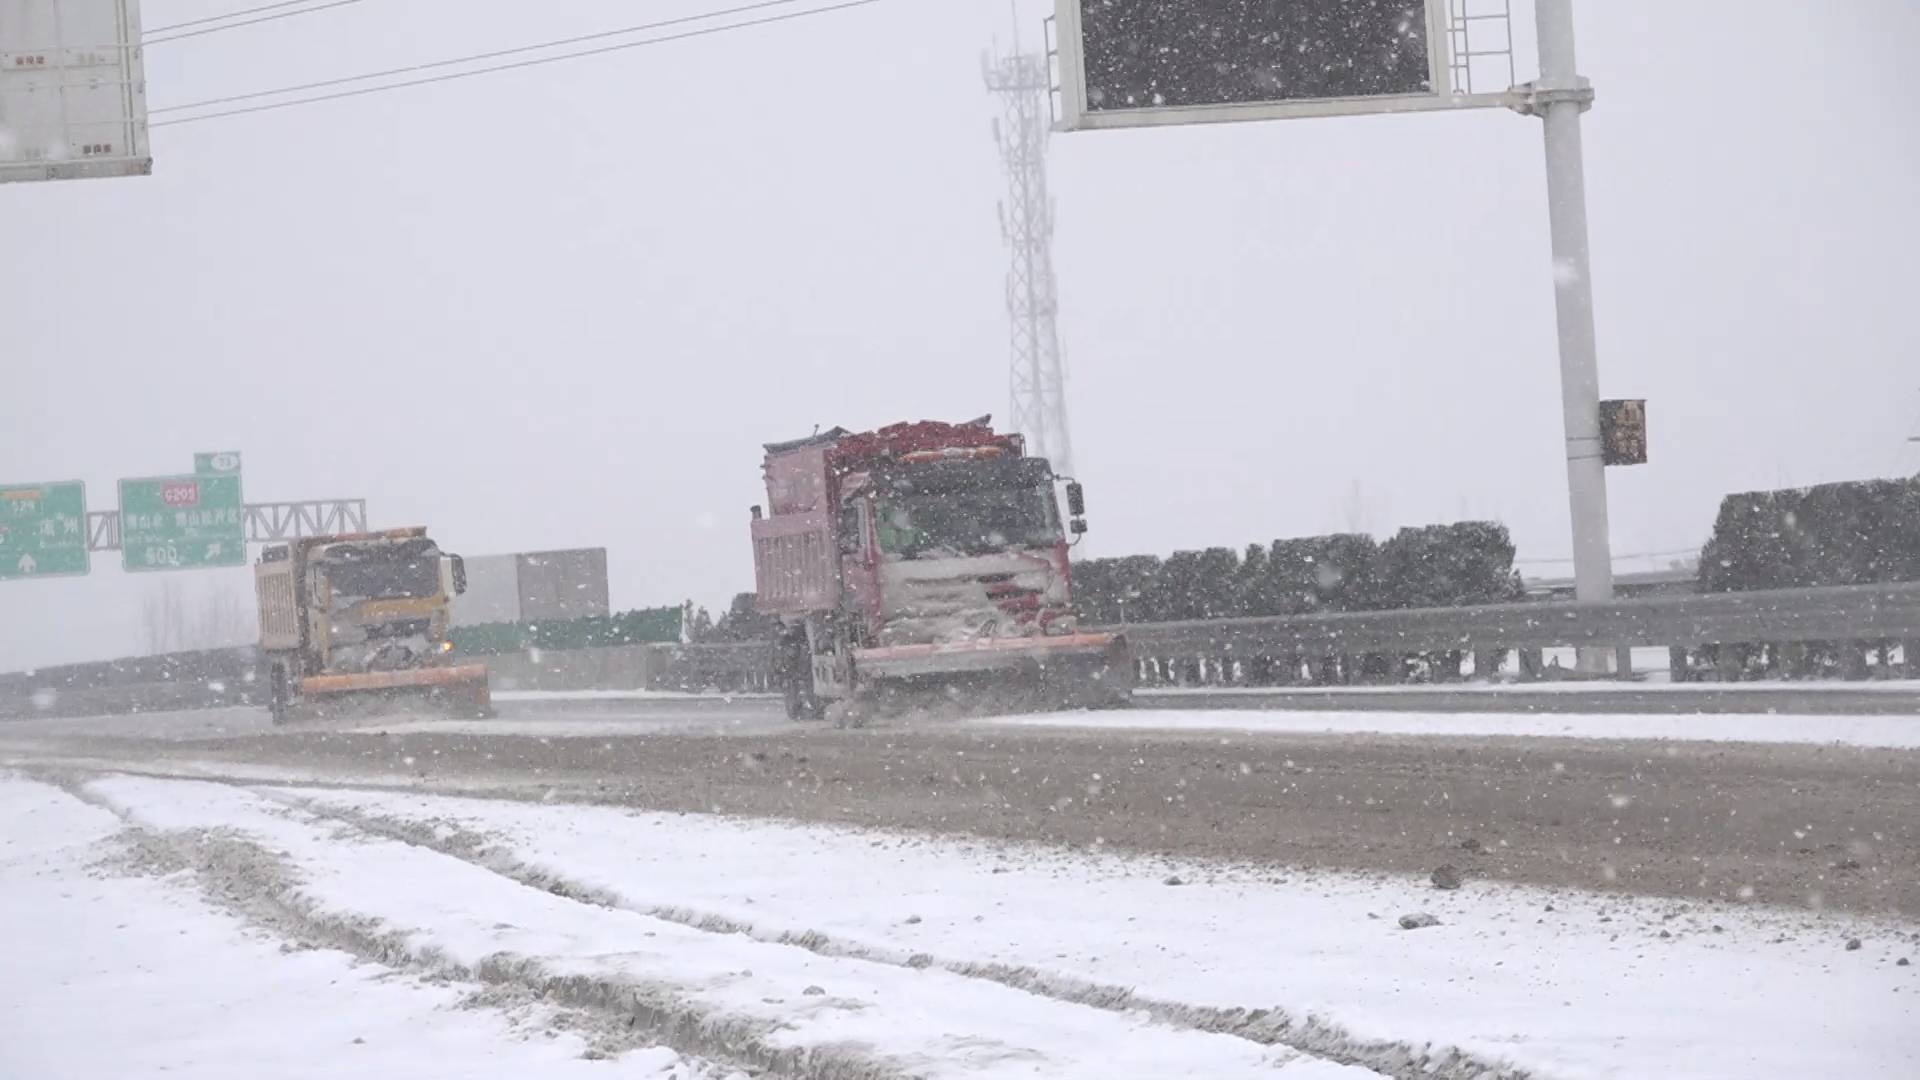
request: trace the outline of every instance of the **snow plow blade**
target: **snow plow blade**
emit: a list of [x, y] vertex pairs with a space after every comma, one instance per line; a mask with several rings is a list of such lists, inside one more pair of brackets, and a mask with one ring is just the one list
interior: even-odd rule
[[427, 668], [394, 671], [311, 676], [299, 681], [299, 693], [310, 698], [335, 698], [346, 695], [425, 696], [445, 703], [450, 711], [484, 716], [492, 713], [488, 672], [484, 665], [468, 664], [451, 667]]
[[1123, 635], [1114, 633], [1084, 633], [1060, 636], [986, 639], [961, 642], [856, 649], [852, 655], [856, 671], [866, 681], [923, 683], [956, 680], [1032, 684], [1054, 703], [1072, 707], [1114, 707], [1129, 703], [1135, 679], [1131, 651]]

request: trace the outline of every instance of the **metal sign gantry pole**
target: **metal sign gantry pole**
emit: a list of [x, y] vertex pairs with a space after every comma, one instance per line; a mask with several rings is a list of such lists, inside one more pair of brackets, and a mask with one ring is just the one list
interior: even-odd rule
[[[1535, 0], [1541, 76], [1530, 86], [1523, 111], [1539, 116], [1543, 122], [1573, 556], [1576, 600], [1591, 603], [1606, 602], [1613, 597], [1606, 480], [1600, 433], [1597, 351], [1588, 233], [1581, 115], [1593, 102], [1592, 84], [1578, 75], [1572, 0]], [[1578, 668], [1589, 673], [1607, 670], [1607, 649], [1586, 648], [1579, 651]]]

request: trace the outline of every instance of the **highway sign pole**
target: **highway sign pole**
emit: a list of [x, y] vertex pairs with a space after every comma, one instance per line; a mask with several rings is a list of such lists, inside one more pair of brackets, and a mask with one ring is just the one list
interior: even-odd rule
[[[1541, 77], [1532, 85], [1528, 110], [1543, 121], [1573, 555], [1576, 600], [1589, 603], [1605, 602], [1613, 598], [1607, 495], [1600, 427], [1600, 403], [1585, 186], [1581, 115], [1594, 100], [1591, 85], [1577, 73], [1572, 0], [1535, 0]], [[1580, 671], [1598, 673], [1607, 670], [1608, 649], [1591, 647], [1579, 649], [1577, 665]]]

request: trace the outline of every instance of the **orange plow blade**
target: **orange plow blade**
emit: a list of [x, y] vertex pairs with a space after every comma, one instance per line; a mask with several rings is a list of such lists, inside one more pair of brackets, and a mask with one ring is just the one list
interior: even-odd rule
[[1125, 637], [1108, 631], [1066, 635], [992, 639], [860, 649], [853, 651], [854, 670], [866, 687], [878, 689], [888, 685], [929, 690], [995, 710], [1003, 703], [1017, 712], [1038, 708], [1123, 708], [1130, 700], [1134, 681], [1133, 660]]
[[860, 649], [854, 651], [855, 662], [862, 673], [875, 678], [910, 678], [920, 676], [1002, 671], [1029, 665], [1104, 660], [1125, 648], [1123, 639], [1112, 633], [1084, 633], [1063, 636], [1006, 638]]
[[299, 690], [303, 695], [316, 698], [336, 695], [394, 693], [418, 691], [435, 698], [445, 699], [451, 706], [483, 715], [491, 714], [491, 699], [488, 672], [485, 666], [476, 663], [447, 667], [311, 676], [299, 681]]

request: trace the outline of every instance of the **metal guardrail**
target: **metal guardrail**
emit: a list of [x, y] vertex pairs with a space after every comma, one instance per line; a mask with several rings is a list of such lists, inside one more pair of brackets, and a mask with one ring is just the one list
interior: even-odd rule
[[[1137, 658], [1206, 657], [1216, 659], [1299, 656], [1305, 658], [1378, 654], [1502, 652], [1584, 646], [1697, 648], [1708, 645], [1775, 644], [1833, 641], [1920, 641], [1920, 582], [1770, 591], [1642, 597], [1591, 605], [1571, 602], [1524, 602], [1495, 605], [1136, 624], [1106, 628], [1125, 631]], [[681, 646], [683, 653], [699, 656], [702, 671], [735, 670], [763, 675], [769, 657], [763, 645], [750, 643]]]
[[[132, 710], [168, 710], [256, 704], [265, 682], [257, 679], [258, 652], [252, 645], [234, 648], [162, 654], [112, 661], [53, 666], [31, 671], [0, 673], [0, 718], [102, 714]], [[494, 669], [494, 689], [635, 689], [746, 692], [766, 692], [771, 682], [770, 651], [765, 643], [701, 645], [653, 644], [572, 650], [546, 649], [477, 658]]]
[[[1692, 647], [1720, 645], [1901, 641], [1910, 671], [1920, 662], [1920, 583], [1893, 584], [1637, 598], [1591, 605], [1568, 602], [1535, 602], [1468, 607], [1137, 624], [1124, 627], [1138, 659], [1206, 658], [1217, 676], [1224, 661], [1269, 657], [1311, 659], [1331, 656], [1529, 650], [1588, 645]], [[28, 713], [38, 691], [105, 691], [155, 685], [220, 684], [217, 698], [227, 702], [252, 661], [250, 648], [61, 667], [0, 676], [0, 715]], [[633, 683], [661, 689], [759, 689], [769, 686], [771, 652], [763, 642], [648, 646], [658, 657]]]
[[1466, 607], [1135, 624], [1124, 628], [1137, 654], [1189, 653], [1259, 655], [1274, 653], [1345, 654], [1534, 649], [1576, 646], [1665, 646], [1670, 647], [1849, 640], [1920, 640], [1920, 583], [1909, 583], [1638, 598], [1598, 604], [1535, 602]]

